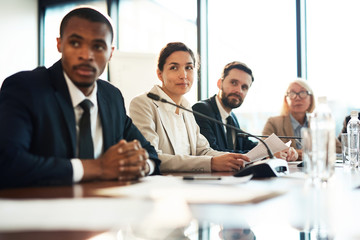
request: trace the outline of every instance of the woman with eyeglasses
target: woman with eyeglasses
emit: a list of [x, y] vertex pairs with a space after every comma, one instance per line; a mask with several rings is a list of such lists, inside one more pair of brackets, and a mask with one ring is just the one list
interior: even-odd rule
[[[283, 104], [280, 116], [270, 117], [266, 123], [263, 131], [263, 135], [269, 135], [274, 133], [278, 136], [288, 136], [301, 137], [301, 128], [305, 127], [309, 127], [308, 119], [306, 113], [312, 113], [315, 107], [315, 99], [314, 94], [312, 90], [307, 81], [301, 79], [297, 79], [290, 83], [288, 87], [284, 96]], [[302, 160], [301, 140], [293, 139], [291, 146], [295, 148], [299, 155], [298, 160]], [[341, 153], [341, 146], [340, 142], [336, 139], [336, 151]], [[281, 139], [286, 143], [289, 139]]]
[[[315, 107], [315, 98], [313, 92], [311, 88], [305, 80], [297, 79], [290, 83], [288, 87], [284, 96], [283, 104], [280, 116], [270, 117], [266, 123], [263, 131], [263, 135], [269, 135], [274, 133], [278, 136], [282, 136], [301, 137], [301, 128], [308, 127], [308, 121], [306, 113], [312, 113]], [[291, 146], [295, 148], [299, 155], [298, 160], [302, 160], [301, 140], [293, 139], [292, 140]], [[289, 141], [289, 139], [281, 139], [285, 142]]]

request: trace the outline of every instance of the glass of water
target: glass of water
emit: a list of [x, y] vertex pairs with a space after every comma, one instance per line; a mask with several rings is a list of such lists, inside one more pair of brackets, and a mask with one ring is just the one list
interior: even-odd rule
[[303, 161], [304, 171], [312, 180], [315, 176], [314, 168], [315, 168], [313, 161], [312, 154], [312, 144], [311, 129], [305, 127], [301, 129], [302, 145], [302, 159]]

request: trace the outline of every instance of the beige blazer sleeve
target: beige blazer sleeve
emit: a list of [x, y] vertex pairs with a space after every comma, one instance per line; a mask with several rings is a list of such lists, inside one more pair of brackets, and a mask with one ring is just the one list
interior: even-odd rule
[[[294, 136], [294, 133], [290, 118], [289, 116], [277, 116], [275, 117], [270, 117], [267, 121], [264, 127], [263, 131], [263, 135], [270, 135], [274, 133], [278, 136]], [[295, 140], [292, 140], [291, 147], [292, 147], [296, 148], [296, 144]], [[289, 141], [288, 139], [280, 139], [285, 143]]]
[[[177, 154], [176, 146], [173, 145], [173, 140], [176, 136], [176, 129], [171, 129], [167, 123], [169, 122], [168, 116], [163, 103], [154, 101], [144, 94], [133, 99], [130, 104], [130, 116], [135, 124], [144, 136], [155, 148], [161, 161], [160, 170], [163, 172], [211, 172], [211, 161], [212, 157], [224, 154], [224, 152], [219, 152], [211, 149], [208, 142], [204, 136], [200, 134], [199, 128], [195, 121], [193, 114], [189, 113], [185, 115], [185, 123], [190, 140], [191, 155], [181, 155]], [[154, 89], [151, 90], [153, 93]]]

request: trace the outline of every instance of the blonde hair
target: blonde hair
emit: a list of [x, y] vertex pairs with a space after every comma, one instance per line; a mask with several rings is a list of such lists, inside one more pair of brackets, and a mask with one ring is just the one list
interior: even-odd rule
[[288, 86], [284, 95], [283, 104], [281, 111], [281, 115], [289, 115], [289, 106], [286, 99], [287, 96], [286, 96], [289, 89], [291, 85], [295, 83], [306, 89], [310, 94], [310, 105], [308, 109], [307, 110], [308, 113], [312, 113], [315, 107], [315, 97], [313, 91], [308, 83], [309, 82], [303, 79], [299, 78], [294, 81], [290, 82]]

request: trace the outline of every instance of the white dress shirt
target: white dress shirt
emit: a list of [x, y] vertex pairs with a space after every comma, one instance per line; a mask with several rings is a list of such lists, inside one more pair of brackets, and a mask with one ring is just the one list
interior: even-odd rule
[[[64, 75], [68, 88], [74, 110], [76, 123], [76, 134], [77, 138], [76, 155], [78, 155], [79, 143], [78, 145], [79, 126], [79, 122], [83, 112], [83, 109], [79, 105], [83, 100], [87, 99], [91, 101], [92, 105], [90, 111], [91, 131], [94, 147], [94, 158], [99, 157], [103, 151], [103, 140], [102, 127], [100, 117], [98, 113], [97, 94], [97, 84], [95, 81], [95, 86], [92, 92], [89, 96], [85, 96], [74, 84], [66, 74], [64, 71]], [[79, 182], [82, 178], [84, 174], [84, 170], [80, 159], [71, 159], [73, 170], [73, 182]]]
[[[191, 154], [189, 134], [185, 122], [184, 110], [183, 109], [179, 109], [179, 114], [174, 113], [176, 112], [177, 107], [174, 106], [169, 104], [165, 104], [164, 107], [168, 114], [169, 119], [168, 123], [171, 128], [172, 129], [176, 129], [176, 138], [173, 139], [173, 143], [176, 148], [177, 154], [184, 155], [189, 155]], [[159, 96], [165, 99], [169, 102], [175, 103], [160, 87], [159, 89], [158, 89], [160, 93]], [[189, 105], [183, 97], [179, 105]]]
[[[98, 158], [103, 152], [103, 134], [101, 121], [100, 116], [98, 113], [97, 90], [97, 83], [95, 80], [95, 85], [93, 91], [89, 96], [85, 96], [74, 84], [66, 74], [64, 71], [64, 75], [68, 88], [74, 110], [76, 123], [76, 133], [77, 139], [76, 154], [78, 157], [79, 143], [78, 145], [79, 127], [79, 122], [81, 117], [83, 113], [83, 109], [79, 105], [83, 100], [87, 99], [91, 101], [92, 105], [90, 111], [91, 131], [94, 147], [94, 158]], [[80, 159], [76, 158], [70, 160], [73, 168], [73, 182], [79, 182], [83, 178], [84, 172], [83, 166]], [[149, 175], [153, 173], [155, 169], [155, 162], [147, 158], [146, 162], [149, 167]]]

